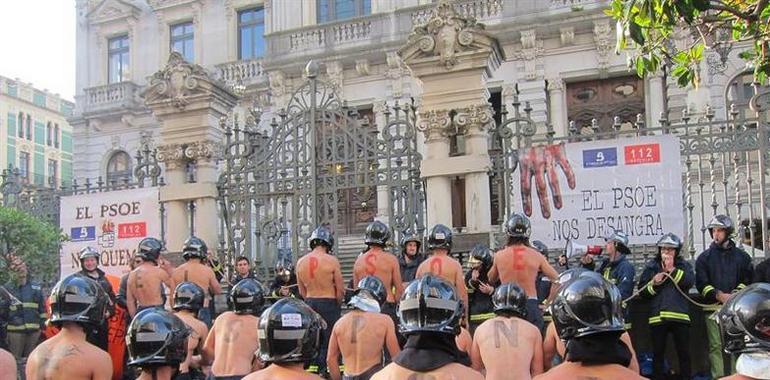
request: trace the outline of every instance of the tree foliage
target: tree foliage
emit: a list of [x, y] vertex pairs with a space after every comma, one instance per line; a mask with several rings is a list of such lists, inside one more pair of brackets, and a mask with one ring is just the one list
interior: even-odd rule
[[[740, 53], [740, 57], [745, 60], [754, 73], [755, 79], [766, 84], [770, 70], [770, 63], [768, 47], [770, 28], [770, 7], [767, 0], [612, 0], [610, 8], [605, 12], [617, 21], [617, 52], [637, 45], [629, 54], [629, 63], [639, 76], [658, 71], [665, 63], [669, 74], [677, 79], [679, 85], [683, 87], [689, 84], [697, 86], [700, 81], [698, 66], [704, 57], [704, 49], [713, 49], [725, 44], [746, 44], [748, 48]], [[688, 28], [693, 37], [686, 47], [676, 47], [671, 41], [677, 28]]]
[[40, 281], [47, 281], [54, 280], [58, 274], [60, 264], [59, 251], [62, 236], [58, 228], [46, 222], [41, 221], [22, 211], [8, 207], [0, 207], [0, 284], [4, 284], [14, 276], [14, 272], [8, 269], [13, 260], [16, 256], [26, 263], [29, 273]]

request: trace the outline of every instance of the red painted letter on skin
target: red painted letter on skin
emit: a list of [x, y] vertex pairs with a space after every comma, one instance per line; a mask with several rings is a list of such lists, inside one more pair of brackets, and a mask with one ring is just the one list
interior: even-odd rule
[[365, 271], [368, 275], [374, 275], [376, 272], [376, 266], [377, 258], [375, 255], [371, 254], [365, 257], [366, 266]]
[[442, 275], [443, 271], [442, 270], [442, 264], [443, 266], [441, 259], [437, 258], [433, 258], [431, 261], [430, 266], [430, 272], [434, 274], [441, 275]]
[[518, 271], [523, 270], [525, 269], [525, 265], [523, 256], [524, 252], [524, 248], [517, 247], [519, 248], [513, 248], [513, 269]]
[[319, 265], [318, 259], [314, 257], [310, 257], [309, 260], [309, 264], [310, 278], [313, 279], [315, 278], [315, 272], [317, 269]]

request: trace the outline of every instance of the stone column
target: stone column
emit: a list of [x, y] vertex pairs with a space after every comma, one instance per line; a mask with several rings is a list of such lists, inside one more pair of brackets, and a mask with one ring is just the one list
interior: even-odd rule
[[[211, 247], [216, 247], [219, 226], [216, 202], [217, 193], [216, 184], [218, 177], [216, 170], [216, 161], [222, 154], [222, 133], [219, 127], [219, 119], [230, 111], [236, 102], [235, 96], [217, 82], [211, 79], [201, 66], [185, 62], [178, 53], [171, 52], [167, 66], [152, 76], [148, 87], [142, 94], [146, 104], [160, 124], [162, 144], [159, 148], [159, 160], [165, 163], [167, 185], [161, 188], [160, 199], [167, 204], [168, 213], [167, 222], [167, 248], [173, 252], [179, 251], [183, 242], [189, 235], [189, 217], [187, 206], [191, 200], [196, 203], [195, 218], [195, 233]], [[185, 168], [188, 163], [194, 165], [197, 171], [196, 182], [188, 182]]]
[[491, 163], [488, 152], [488, 125], [493, 122], [493, 114], [490, 105], [485, 103], [458, 110], [454, 120], [456, 126], [464, 130], [466, 138], [466, 156], [470, 156], [473, 160], [478, 162], [465, 175], [466, 230], [471, 233], [478, 232], [488, 232], [491, 228], [490, 190], [488, 173], [491, 168]]
[[651, 74], [647, 77], [646, 95], [647, 99], [646, 103], [647, 107], [645, 124], [650, 128], [660, 127], [659, 122], [661, 114], [664, 110], [664, 102], [663, 77], [662, 72], [659, 71]]
[[[389, 221], [390, 213], [389, 206], [390, 204], [389, 189], [387, 185], [381, 185], [376, 188], [377, 194], [377, 207], [376, 220]], [[386, 128], [385, 122], [386, 124], [385, 111], [387, 106], [385, 101], [376, 101], [373, 106], [373, 110], [375, 118], [375, 123], [379, 133], [382, 134], [383, 129]], [[386, 167], [387, 163], [383, 160], [380, 160], [379, 164], [381, 168]]]
[[447, 132], [452, 122], [447, 110], [434, 110], [420, 114], [419, 128], [425, 133], [426, 156], [422, 163], [421, 172], [426, 181], [427, 223], [428, 228], [439, 223], [448, 225], [452, 222], [451, 177], [445, 174], [449, 152], [449, 141]]
[[568, 121], [567, 108], [565, 100], [564, 85], [563, 79], [559, 77], [555, 77], [548, 80], [547, 88], [549, 97], [550, 121], [553, 125], [553, 129], [557, 137], [568, 136]]

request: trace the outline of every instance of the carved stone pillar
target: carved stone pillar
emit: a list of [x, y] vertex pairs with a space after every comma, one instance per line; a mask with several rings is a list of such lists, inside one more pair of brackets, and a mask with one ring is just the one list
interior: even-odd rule
[[[487, 150], [487, 137], [486, 126], [491, 119], [491, 112], [487, 103], [486, 78], [499, 65], [503, 53], [494, 37], [484, 30], [484, 26], [458, 13], [451, 1], [441, 0], [428, 18], [427, 23], [415, 27], [406, 44], [397, 52], [422, 86], [422, 96], [418, 127], [425, 134], [426, 156], [421, 165], [421, 175], [426, 179], [427, 215], [428, 227], [436, 223], [449, 224], [453, 221], [451, 178], [462, 177], [466, 180], [466, 200], [464, 205], [466, 216], [466, 232], [490, 232], [489, 201], [490, 197], [487, 173], [491, 164]], [[450, 157], [450, 135], [454, 134], [465, 134], [466, 154]], [[455, 114], [453, 121], [450, 112]]]
[[558, 77], [549, 78], [548, 80], [547, 88], [549, 97], [550, 121], [553, 125], [553, 129], [557, 137], [568, 136], [568, 119], [567, 108], [565, 99], [564, 84], [562, 78]]
[[664, 110], [664, 85], [662, 72], [658, 71], [647, 76], [647, 81], [645, 95], [647, 99], [646, 103], [647, 107], [646, 118], [645, 122], [648, 127], [653, 128], [660, 127], [659, 122], [661, 114]]
[[[160, 134], [162, 141], [158, 158], [165, 163], [167, 185], [160, 189], [160, 199], [168, 205], [168, 224], [167, 246], [170, 251], [179, 251], [183, 242], [189, 235], [189, 215], [187, 207], [190, 201], [195, 201], [195, 233], [213, 247], [217, 241], [218, 221], [216, 202], [217, 193], [216, 184], [218, 177], [216, 170], [216, 161], [221, 155], [222, 132], [218, 125], [219, 119], [230, 111], [236, 102], [236, 98], [225, 88], [210, 78], [202, 67], [185, 62], [178, 53], [172, 52], [166, 67], [153, 75], [149, 86], [143, 93], [146, 105], [161, 124]], [[189, 182], [185, 168], [188, 164], [193, 165], [196, 171], [196, 182]]]
[[488, 172], [491, 168], [491, 163], [488, 153], [488, 125], [493, 122], [493, 112], [488, 103], [472, 105], [464, 109], [458, 109], [454, 119], [455, 127], [465, 130], [466, 155], [474, 158], [481, 164], [469, 168], [465, 175], [465, 190], [466, 228], [467, 232], [486, 232], [490, 230], [491, 216], [489, 182]]
[[[385, 221], [389, 220], [389, 212], [390, 198], [387, 185], [377, 186], [377, 210], [376, 219]], [[373, 106], [373, 110], [375, 118], [375, 123], [380, 134], [381, 134], [384, 128], [386, 128], [385, 122], [386, 118], [384, 113], [386, 109], [386, 101], [376, 101]], [[383, 167], [388, 163], [384, 160], [380, 160], [379, 165]]]

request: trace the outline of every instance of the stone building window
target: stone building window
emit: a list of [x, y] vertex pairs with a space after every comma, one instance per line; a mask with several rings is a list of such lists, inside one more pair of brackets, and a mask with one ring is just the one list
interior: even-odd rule
[[317, 17], [318, 23], [323, 23], [348, 19], [371, 14], [371, 0], [317, 0]]
[[58, 182], [58, 161], [50, 159], [48, 161], [48, 184], [52, 186], [55, 186]]
[[26, 139], [30, 141], [34, 140], [33, 139], [32, 132], [32, 122], [31, 115], [27, 114], [26, 117]]
[[244, 60], [248, 60], [262, 57], [265, 51], [264, 28], [264, 8], [261, 7], [238, 11], [238, 48], [239, 59]]
[[591, 127], [593, 118], [598, 121], [599, 132], [606, 132], [612, 129], [615, 115], [619, 117], [624, 129], [630, 127], [636, 120], [637, 114], [645, 114], [644, 81], [636, 76], [625, 76], [614, 78], [567, 83], [567, 108], [569, 120], [575, 122], [578, 132], [587, 127]]
[[190, 21], [172, 25], [170, 28], [170, 44], [171, 50], [180, 53], [187, 62], [193, 62], [194, 58], [194, 28], [193, 23]]
[[19, 153], [19, 172], [21, 177], [25, 182], [29, 182], [30, 172], [29, 174], [30, 164], [30, 154], [23, 151]]
[[59, 148], [60, 144], [59, 136], [60, 132], [59, 126], [56, 122], [54, 125], [53, 139], [54, 145], [55, 148]]
[[128, 79], [129, 61], [129, 39], [127, 35], [123, 35], [109, 39], [108, 44], [108, 83], [117, 83]]
[[132, 176], [132, 166], [131, 157], [124, 151], [118, 151], [113, 153], [108, 162], [106, 171], [107, 183], [110, 184], [119, 184], [131, 180]]
[[24, 130], [25, 132], [24, 126], [25, 114], [19, 111], [17, 121], [18, 133], [18, 137], [20, 138], [24, 138]]
[[51, 122], [47, 122], [46, 127], [46, 145], [48, 146], [52, 146], [53, 144], [53, 129], [52, 124]]

